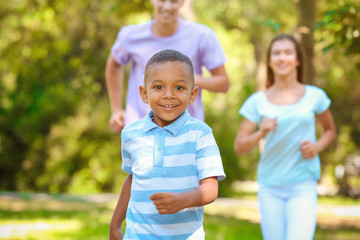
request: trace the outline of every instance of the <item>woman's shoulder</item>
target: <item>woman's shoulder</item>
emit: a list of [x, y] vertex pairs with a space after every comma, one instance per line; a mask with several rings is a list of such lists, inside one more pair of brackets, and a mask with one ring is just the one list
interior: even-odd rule
[[261, 91], [257, 91], [253, 93], [248, 97], [246, 101], [262, 101], [266, 99], [265, 96], [266, 98], [265, 92], [260, 90]]
[[326, 95], [325, 91], [319, 87], [312, 85], [306, 85], [306, 90], [308, 94], [312, 96], [317, 95], [324, 95], [324, 94]]

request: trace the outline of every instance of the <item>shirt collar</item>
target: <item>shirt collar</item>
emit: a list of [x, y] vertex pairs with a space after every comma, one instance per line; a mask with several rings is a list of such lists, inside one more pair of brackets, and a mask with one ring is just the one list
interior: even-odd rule
[[[164, 127], [163, 129], [165, 129], [170, 132], [174, 135], [177, 135], [180, 130], [183, 126], [190, 116], [188, 110], [184, 110], [186, 111], [178, 117], [174, 122], [169, 125]], [[145, 118], [144, 131], [148, 131], [153, 129], [156, 128], [160, 128], [159, 126], [152, 121], [153, 117], [153, 111], [150, 111], [146, 116]]]

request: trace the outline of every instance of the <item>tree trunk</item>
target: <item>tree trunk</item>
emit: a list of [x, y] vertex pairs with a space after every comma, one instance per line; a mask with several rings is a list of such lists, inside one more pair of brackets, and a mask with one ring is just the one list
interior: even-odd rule
[[265, 49], [263, 48], [262, 41], [262, 34], [255, 36], [251, 36], [250, 41], [254, 47], [254, 54], [257, 68], [256, 72], [257, 90], [265, 90], [266, 88], [266, 64], [264, 60]]
[[311, 84], [315, 82], [315, 71], [313, 63], [314, 53], [314, 38], [313, 34], [316, 17], [316, 6], [317, 8], [316, 0], [295, 0], [296, 5], [299, 13], [298, 26], [297, 33], [300, 34], [300, 40], [304, 50], [305, 56], [305, 82]]

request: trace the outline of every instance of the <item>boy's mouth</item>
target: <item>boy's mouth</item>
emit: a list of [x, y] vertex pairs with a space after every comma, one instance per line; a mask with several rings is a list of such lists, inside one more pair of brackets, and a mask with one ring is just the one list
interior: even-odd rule
[[161, 106], [168, 107], [176, 107], [178, 105], [172, 104], [166, 104], [168, 105], [163, 105]]

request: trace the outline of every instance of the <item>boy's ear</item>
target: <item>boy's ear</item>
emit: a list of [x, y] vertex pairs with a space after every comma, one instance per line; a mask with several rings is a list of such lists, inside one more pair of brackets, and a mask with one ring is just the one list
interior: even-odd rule
[[148, 103], [149, 103], [147, 95], [147, 92], [145, 87], [140, 85], [139, 87], [139, 91], [142, 101], [147, 104]]
[[191, 92], [189, 103], [189, 104], [193, 104], [196, 99], [197, 96], [199, 91], [199, 87], [198, 86], [194, 86]]

